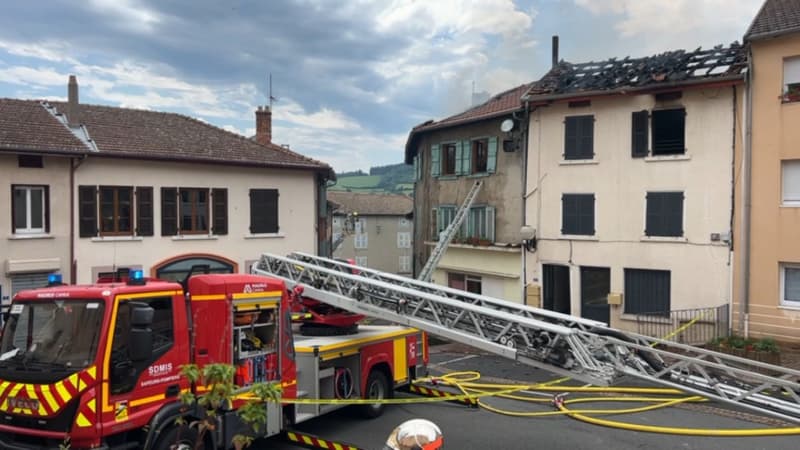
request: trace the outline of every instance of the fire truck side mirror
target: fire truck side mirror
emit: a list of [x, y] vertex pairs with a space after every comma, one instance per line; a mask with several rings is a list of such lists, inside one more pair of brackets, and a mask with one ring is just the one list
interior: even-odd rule
[[132, 304], [131, 315], [130, 345], [129, 354], [131, 361], [141, 361], [149, 359], [152, 355], [153, 339], [152, 330], [149, 326], [153, 323], [154, 309], [144, 304]]

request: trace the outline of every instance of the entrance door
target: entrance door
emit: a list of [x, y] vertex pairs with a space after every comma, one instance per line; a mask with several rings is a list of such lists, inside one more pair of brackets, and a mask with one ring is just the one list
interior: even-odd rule
[[581, 287], [581, 317], [602, 322], [608, 324], [610, 319], [609, 311], [611, 309], [607, 303], [607, 296], [610, 291], [610, 269], [601, 267], [580, 267]]
[[569, 267], [557, 265], [543, 264], [543, 308], [562, 313], [571, 314], [570, 302], [571, 298], [570, 293], [570, 286]]

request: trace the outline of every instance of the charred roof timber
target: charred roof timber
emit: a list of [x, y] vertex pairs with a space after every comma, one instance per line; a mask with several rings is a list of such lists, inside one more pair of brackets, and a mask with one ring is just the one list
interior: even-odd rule
[[[577, 94], [584, 95], [598, 95], [664, 88], [710, 82], [742, 79], [747, 67], [746, 52], [741, 44], [734, 42], [729, 47], [719, 46], [705, 50], [698, 48], [693, 51], [677, 50], [640, 58], [609, 59], [604, 61], [581, 63], [560, 62], [541, 79], [535, 83], [522, 100], [548, 100], [573, 97]], [[556, 57], [557, 39], [554, 38], [554, 58]]]

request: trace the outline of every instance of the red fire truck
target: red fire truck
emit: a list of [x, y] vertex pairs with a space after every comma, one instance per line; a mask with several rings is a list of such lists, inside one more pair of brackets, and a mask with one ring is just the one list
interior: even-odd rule
[[[289, 292], [282, 280], [268, 276], [236, 274], [196, 275], [181, 283], [146, 279], [133, 270], [128, 278], [79, 286], [60, 285], [18, 293], [14, 298], [0, 344], [0, 447], [7, 449], [56, 449], [68, 439], [72, 448], [169, 450], [180, 439], [191, 449], [193, 433], [180, 433], [175, 419], [187, 412], [179, 397], [182, 392], [193, 391], [201, 396], [203, 387], [192, 385], [180, 373], [182, 364], [229, 363], [237, 366], [236, 384], [243, 386], [258, 382], [281, 383], [284, 399], [383, 398], [423, 373], [427, 358], [427, 343], [424, 333], [407, 327], [360, 325], [355, 335], [304, 337], [291, 322], [292, 303], [298, 293]], [[281, 433], [286, 427], [341, 407], [337, 405], [284, 403], [268, 403], [265, 437]], [[206, 436], [205, 448], [229, 448], [233, 435], [248, 431], [233, 409], [219, 415], [217, 427]], [[363, 405], [368, 417], [381, 414], [382, 404]], [[201, 418], [204, 412], [199, 408], [189, 410], [189, 418]]]

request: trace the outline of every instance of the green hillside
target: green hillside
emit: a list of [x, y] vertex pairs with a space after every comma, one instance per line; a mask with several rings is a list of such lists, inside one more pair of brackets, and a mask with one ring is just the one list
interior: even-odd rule
[[392, 165], [371, 167], [369, 174], [359, 171], [337, 174], [337, 183], [328, 189], [331, 190], [357, 192], [380, 193], [393, 193], [411, 195], [413, 192], [414, 181], [413, 176], [413, 167], [401, 163]]

